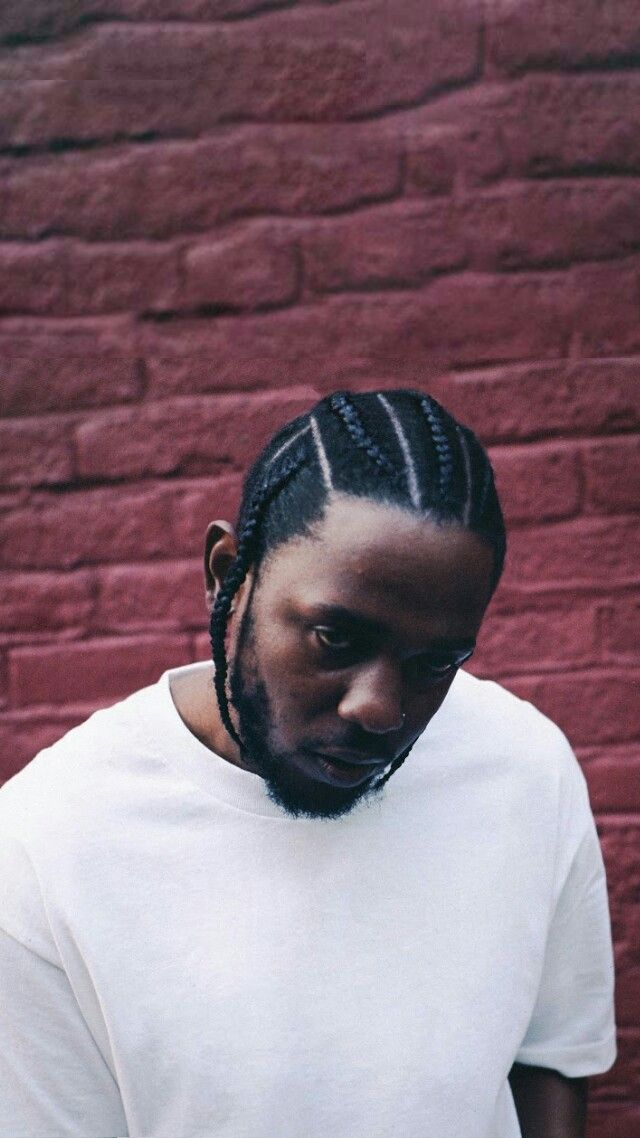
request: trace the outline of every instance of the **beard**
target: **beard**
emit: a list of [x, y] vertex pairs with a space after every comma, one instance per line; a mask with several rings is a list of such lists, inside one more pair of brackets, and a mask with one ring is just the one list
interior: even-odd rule
[[360, 802], [379, 797], [384, 776], [379, 772], [369, 780], [354, 787], [336, 787], [305, 775], [295, 762], [295, 752], [274, 749], [270, 743], [273, 732], [273, 715], [266, 686], [260, 674], [255, 651], [252, 620], [249, 607], [245, 613], [239, 635], [235, 658], [229, 674], [229, 682], [231, 702], [238, 715], [242, 759], [264, 779], [268, 797], [291, 816], [318, 819], [333, 819], [346, 815]]

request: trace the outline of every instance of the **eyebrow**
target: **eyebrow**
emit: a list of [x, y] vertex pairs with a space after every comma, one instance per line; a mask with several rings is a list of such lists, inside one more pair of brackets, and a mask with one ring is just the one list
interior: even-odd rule
[[[321, 603], [311, 606], [313, 612], [329, 619], [334, 619], [359, 630], [375, 636], [387, 636], [391, 631], [387, 625], [374, 619], [336, 604], [325, 604]], [[441, 638], [433, 641], [427, 651], [453, 654], [474, 649], [476, 645], [475, 638], [458, 639], [454, 640]]]

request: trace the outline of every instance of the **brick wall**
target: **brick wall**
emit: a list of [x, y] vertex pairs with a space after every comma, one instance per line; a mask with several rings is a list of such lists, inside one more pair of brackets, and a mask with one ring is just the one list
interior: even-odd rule
[[201, 540], [208, 519], [235, 511], [242, 469], [272, 429], [327, 390], [413, 383], [431, 391], [479, 432], [494, 458], [512, 532], [508, 568], [485, 628], [476, 668], [532, 699], [568, 732], [587, 773], [607, 860], [617, 949], [621, 1061], [594, 1086], [590, 1138], [633, 1138], [640, 1133], [640, 892], [640, 658], [640, 568], [637, 543], [640, 412], [640, 17], [637, 0], [344, 0], [335, 4], [250, 0], [12, 0], [0, 13], [0, 420], [0, 763], [5, 779], [90, 710], [152, 680], [168, 666], [208, 655], [200, 574]]

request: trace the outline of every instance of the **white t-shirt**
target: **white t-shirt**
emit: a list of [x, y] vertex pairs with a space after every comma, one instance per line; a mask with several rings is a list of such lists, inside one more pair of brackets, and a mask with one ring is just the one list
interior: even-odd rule
[[39, 756], [0, 790], [0, 1138], [143, 1138], [517, 1138], [519, 1130], [507, 1079], [513, 1061], [550, 1067], [573, 1077], [607, 1070], [615, 1058], [611, 945], [603, 866], [583, 776], [563, 734], [541, 714], [497, 685], [459, 673], [442, 708], [379, 798], [333, 821], [290, 818], [266, 796], [263, 780], [212, 754], [184, 726], [171, 699], [169, 679], [178, 669], [109, 710], [100, 712]]

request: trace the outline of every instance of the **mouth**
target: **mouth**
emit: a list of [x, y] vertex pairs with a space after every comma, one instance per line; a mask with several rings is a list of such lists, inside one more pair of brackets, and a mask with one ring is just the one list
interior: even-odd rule
[[309, 765], [315, 768], [317, 778], [319, 772], [322, 780], [333, 785], [346, 787], [355, 786], [371, 778], [377, 773], [381, 772], [390, 760], [356, 759], [348, 759], [325, 753], [308, 751], [305, 756]]

